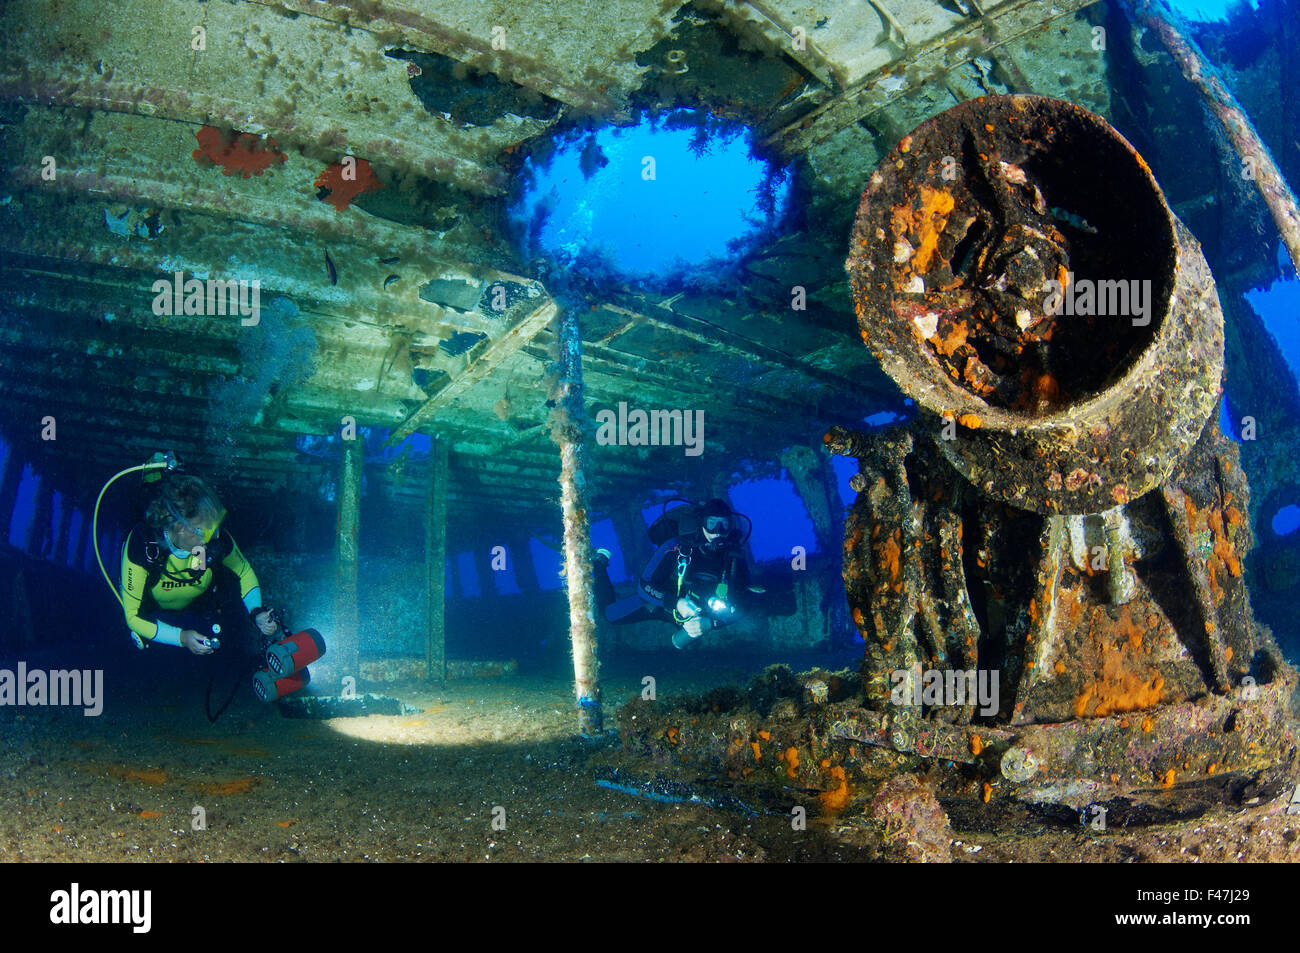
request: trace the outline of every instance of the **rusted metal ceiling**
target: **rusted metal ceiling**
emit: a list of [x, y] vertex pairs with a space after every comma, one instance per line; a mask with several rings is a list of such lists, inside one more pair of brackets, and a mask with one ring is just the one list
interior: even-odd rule
[[[588, 405], [705, 409], [710, 461], [683, 459], [680, 447], [593, 454], [594, 482], [608, 494], [646, 490], [647, 482], [698, 481], [743, 456], [779, 471], [779, 449], [860, 417], [895, 394], [857, 337], [842, 267], [848, 219], [868, 169], [919, 118], [971, 95], [1027, 89], [1072, 99], [1106, 115], [1109, 95], [1083, 0], [842, 0], [826, 3], [525, 0], [511, 3], [398, 0], [12, 0], [0, 9], [0, 152], [7, 177], [0, 203], [0, 404], [7, 433], [84, 491], [105, 471], [168, 445], [239, 492], [318, 486], [333, 464], [295, 449], [296, 436], [337, 432], [343, 417], [396, 432], [440, 433], [452, 441], [453, 504], [533, 507], [553, 496], [556, 462], [545, 421], [555, 302], [502, 235], [502, 204], [521, 156], [538, 136], [591, 119], [625, 122], [639, 109], [698, 104], [753, 124], [773, 152], [796, 164], [808, 225], [746, 261], [743, 289], [732, 297], [652, 296], [617, 290], [583, 316]], [[297, 312], [263, 340], [227, 317], [154, 315], [152, 282], [173, 275], [260, 280], [263, 309], [279, 295]], [[204, 125], [261, 137], [251, 146], [285, 155], [260, 174], [232, 175], [194, 158]], [[318, 197], [317, 176], [347, 155], [368, 163], [383, 187], [339, 209]], [[310, 375], [257, 389], [283, 335], [310, 328]], [[422, 501], [422, 482], [403, 470], [380, 477], [396, 500]], [[34, 438], [46, 413], [60, 420], [60, 440], [43, 444]], [[508, 288], [509, 307], [487, 307], [488, 289]], [[793, 286], [807, 288], [808, 311], [790, 310]], [[429, 291], [435, 286], [467, 289], [461, 302]]]

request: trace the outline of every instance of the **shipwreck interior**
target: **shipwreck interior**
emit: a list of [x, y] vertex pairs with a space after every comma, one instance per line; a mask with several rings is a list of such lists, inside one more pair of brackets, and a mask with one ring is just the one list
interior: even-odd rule
[[[784, 810], [792, 783], [826, 816], [871, 796], [877, 813], [929, 811], [918, 770], [955, 821], [1003, 797], [1072, 815], [1101, 806], [1137, 824], [1282, 789], [1278, 766], [1294, 759], [1293, 665], [1300, 657], [1300, 410], [1294, 330], [1275, 317], [1294, 287], [1300, 221], [1281, 228], [1278, 196], [1300, 178], [1300, 98], [1278, 92], [1299, 85], [1300, 7], [1263, 0], [1230, 33], [1172, 19], [1144, 0], [834, 0], [807, 5], [771, 0], [510, 0], [13, 0], [0, 5], [0, 563], [0, 658], [88, 648], [129, 665], [130, 640], [98, 567], [93, 534], [110, 577], [147, 489], [135, 478], [98, 499], [107, 479], [166, 450], [220, 491], [234, 535], [276, 602], [331, 643], [313, 684], [332, 695], [346, 676], [381, 696], [394, 684], [560, 672], [572, 680], [571, 727], [591, 737], [618, 727], [624, 746], [596, 771], [605, 785], [672, 792], [708, 778], [752, 809]], [[984, 239], [945, 223], [1024, 199], [1037, 180], [1083, 271], [1154, 280], [1152, 322], [1105, 349], [1085, 329], [1031, 341], [1043, 365], [1011, 370], [953, 319], [907, 310], [912, 281], [942, 281], [957, 301]], [[612, 551], [611, 577], [624, 593], [655, 548], [645, 530], [672, 497], [727, 500], [755, 523], [744, 549], [760, 587], [750, 619], [676, 657], [661, 623], [606, 627], [593, 611], [592, 551]], [[743, 687], [675, 703], [601, 696], [601, 671], [650, 671], [662, 656], [672, 665], [792, 663]], [[1012, 705], [992, 719], [964, 701], [889, 712], [893, 671], [995, 667]], [[1002, 198], [973, 187], [926, 221], [890, 213], [941, 181], [948, 157]], [[650, 442], [600, 425], [633, 411], [672, 411], [687, 427]], [[1158, 382], [1135, 399], [1170, 407], [1168, 418], [1082, 403], [1123, 387], [1133, 373]], [[1232, 101], [1216, 110], [1187, 75], [1189, 55], [1214, 63]], [[1029, 96], [1074, 104], [1006, 138]], [[1249, 117], [1250, 140], [1224, 132], [1227, 108]], [[948, 851], [922, 837], [899, 849], [923, 860]], [[1202, 729], [1235, 721], [1238, 739], [1215, 746]], [[938, 236], [900, 253], [894, 239], [933, 226]], [[214, 313], [211, 282], [247, 293]], [[653, 227], [649, 211], [677, 203], [681, 218]], [[1009, 311], [988, 325], [1034, 337]], [[876, 280], [916, 251], [915, 273]], [[962, 377], [957, 348], [983, 349]], [[1151, 739], [1140, 758], [1122, 731]]]

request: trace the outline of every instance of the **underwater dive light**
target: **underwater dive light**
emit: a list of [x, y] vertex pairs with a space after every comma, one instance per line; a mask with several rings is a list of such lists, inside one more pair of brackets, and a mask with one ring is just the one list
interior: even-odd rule
[[253, 675], [253, 689], [258, 698], [265, 702], [271, 702], [287, 696], [302, 689], [310, 682], [310, 675], [308, 670], [304, 668], [286, 677], [278, 678], [267, 670], [260, 670]]
[[727, 600], [729, 590], [728, 583], [724, 581], [719, 583], [715, 590], [715, 594], [707, 600], [710, 610], [716, 614], [719, 614], [731, 611], [731, 607]]
[[326, 650], [324, 639], [317, 630], [309, 628], [301, 632], [295, 633], [268, 647], [266, 654], [266, 663], [271, 673], [280, 678], [287, 677], [301, 670], [324, 655]]

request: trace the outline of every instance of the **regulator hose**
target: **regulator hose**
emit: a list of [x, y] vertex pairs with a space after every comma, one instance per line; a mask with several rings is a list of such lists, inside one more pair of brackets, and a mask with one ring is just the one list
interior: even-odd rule
[[102, 487], [95, 504], [92, 521], [92, 544], [98, 565], [105, 580], [117, 601], [125, 607], [121, 594], [107, 572], [103, 562], [98, 543], [99, 539], [97, 530], [99, 509], [104, 496], [112, 484], [123, 476], [135, 472], [157, 469], [173, 469], [176, 465], [175, 459], [170, 453], [160, 460], [155, 460], [125, 469], [111, 477]]

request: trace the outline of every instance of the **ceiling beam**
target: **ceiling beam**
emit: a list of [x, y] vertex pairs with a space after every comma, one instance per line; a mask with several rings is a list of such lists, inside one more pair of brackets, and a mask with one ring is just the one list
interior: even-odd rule
[[540, 300], [517, 321], [509, 330], [479, 346], [484, 348], [461, 373], [455, 376], [441, 389], [394, 429], [388, 441], [389, 446], [395, 445], [417, 430], [428, 426], [437, 413], [467, 392], [471, 387], [487, 378], [508, 357], [517, 352], [550, 323], [559, 311], [553, 299], [547, 297]]
[[940, 76], [981, 56], [988, 56], [1000, 48], [1032, 31], [1093, 4], [1098, 0], [1055, 0], [1049, 5], [1039, 0], [1012, 0], [976, 19], [967, 21], [869, 74], [856, 83], [768, 137], [763, 144], [788, 159], [804, 154], [850, 124], [866, 119], [915, 92], [916, 82], [897, 82], [898, 74], [906, 73], [915, 76]]

